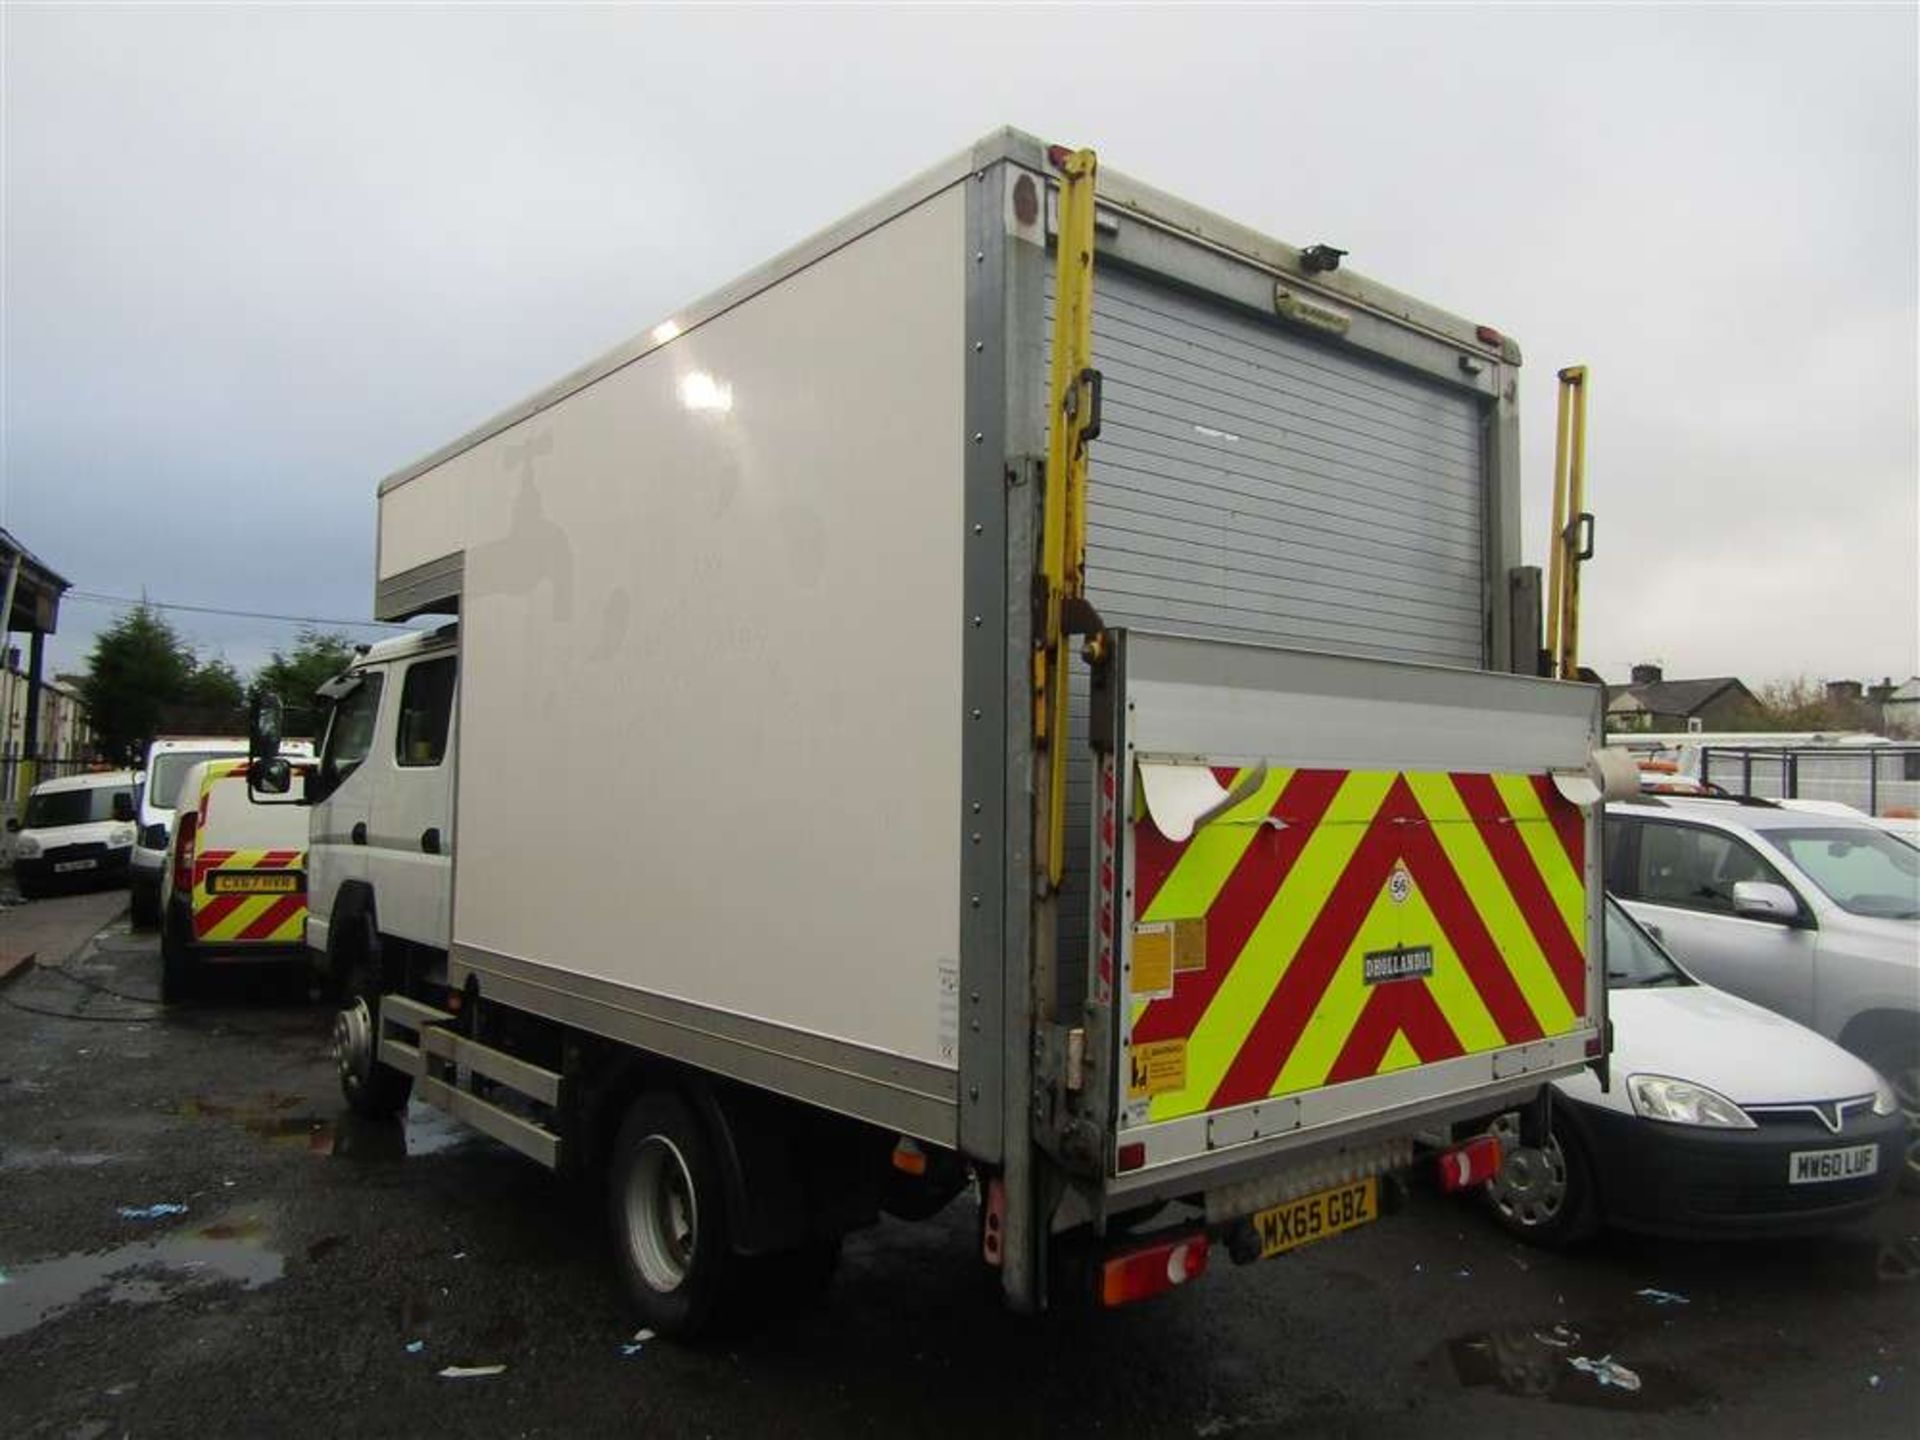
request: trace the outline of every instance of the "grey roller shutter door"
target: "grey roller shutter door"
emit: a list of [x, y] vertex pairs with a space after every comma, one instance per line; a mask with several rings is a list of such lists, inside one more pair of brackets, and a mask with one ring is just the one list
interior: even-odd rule
[[[1476, 398], [1261, 317], [1108, 265], [1095, 278], [1094, 353], [1105, 387], [1104, 432], [1092, 446], [1088, 594], [1108, 624], [1477, 668], [1484, 660], [1484, 424]], [[1069, 806], [1070, 870], [1084, 877], [1089, 795], [1085, 767], [1076, 762]], [[1084, 956], [1085, 897], [1078, 885], [1065, 897], [1062, 970], [1074, 971]], [[1077, 676], [1075, 756], [1084, 755], [1084, 675]], [[1078, 992], [1078, 973], [1063, 975], [1063, 994]], [[1052, 287], [1048, 278], [1047, 340], [1051, 337]]]

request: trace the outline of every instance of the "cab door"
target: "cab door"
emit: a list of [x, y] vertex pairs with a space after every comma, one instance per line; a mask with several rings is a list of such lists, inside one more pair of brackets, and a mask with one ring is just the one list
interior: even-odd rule
[[421, 657], [395, 668], [398, 697], [382, 763], [391, 767], [374, 797], [371, 824], [373, 840], [369, 858], [381, 932], [445, 951], [449, 943], [452, 830], [451, 802], [457, 661], [453, 650]]
[[309, 795], [317, 795], [310, 819], [308, 865], [309, 907], [307, 943], [312, 949], [326, 950], [334, 901], [343, 883], [367, 880], [372, 797], [377, 785], [366, 764], [380, 742], [382, 699], [386, 683], [385, 667], [362, 669], [329, 684], [323, 692], [334, 702], [314, 779], [309, 785]]

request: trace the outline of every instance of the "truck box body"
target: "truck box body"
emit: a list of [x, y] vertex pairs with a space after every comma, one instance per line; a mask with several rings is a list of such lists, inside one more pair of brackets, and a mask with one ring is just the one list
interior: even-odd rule
[[1496, 332], [1444, 314], [1107, 171], [1100, 176], [1093, 355], [1104, 376], [1104, 426], [1092, 449], [1087, 594], [1117, 645], [1106, 668], [1074, 675], [1068, 873], [1056, 895], [1034, 878], [1033, 580], [1047, 442], [1054, 174], [1038, 141], [1003, 131], [382, 485], [375, 612], [383, 619], [458, 611], [460, 675], [448, 982], [510, 1005], [1019, 1171], [1034, 1142], [1079, 1166], [1092, 1198], [1249, 1184], [1270, 1197], [1281, 1157], [1331, 1140], [1396, 1155], [1414, 1130], [1516, 1098], [1589, 1059], [1603, 1030], [1596, 819], [1581, 778], [1601, 737], [1598, 692], [1534, 679], [1538, 603], [1519, 560], [1514, 347]]

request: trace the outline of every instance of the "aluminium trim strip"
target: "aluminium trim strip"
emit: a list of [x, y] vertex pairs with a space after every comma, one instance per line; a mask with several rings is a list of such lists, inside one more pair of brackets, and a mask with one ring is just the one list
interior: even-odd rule
[[450, 954], [449, 985], [458, 990], [476, 976], [484, 998], [708, 1070], [950, 1148], [957, 1142], [957, 1072], [805, 1031], [561, 969], [551, 965], [455, 941]]

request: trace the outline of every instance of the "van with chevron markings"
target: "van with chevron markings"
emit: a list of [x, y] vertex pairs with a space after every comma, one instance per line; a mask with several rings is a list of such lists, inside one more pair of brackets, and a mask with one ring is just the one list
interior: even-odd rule
[[186, 999], [206, 966], [303, 958], [307, 907], [306, 876], [307, 824], [303, 810], [251, 803], [246, 758], [223, 757], [194, 763], [180, 779], [160, 897], [163, 999]]

